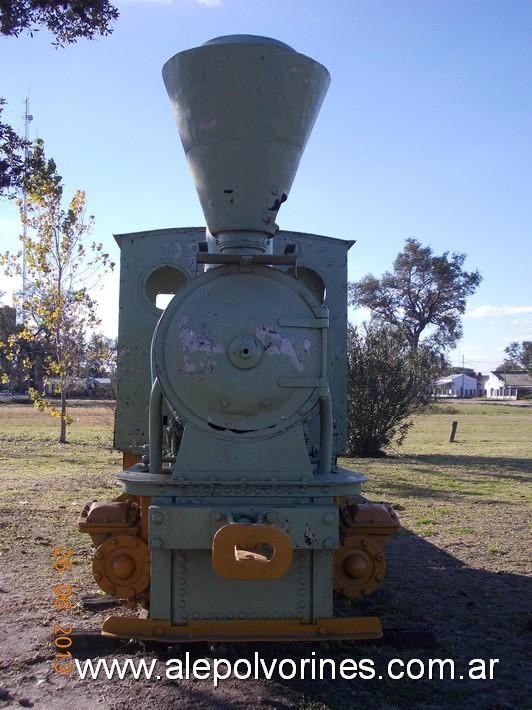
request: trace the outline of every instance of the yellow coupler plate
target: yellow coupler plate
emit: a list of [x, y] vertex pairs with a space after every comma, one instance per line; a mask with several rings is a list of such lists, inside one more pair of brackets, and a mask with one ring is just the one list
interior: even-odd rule
[[319, 619], [313, 624], [304, 623], [298, 619], [193, 621], [189, 623], [175, 626], [168, 622], [152, 619], [142, 619], [131, 617], [109, 617], [104, 623], [102, 630], [103, 635], [126, 639], [152, 640], [169, 643], [216, 642], [301, 641], [310, 639], [333, 640], [350, 640], [377, 639], [382, 637], [382, 629], [380, 621], [377, 617], [339, 618], [329, 618]]

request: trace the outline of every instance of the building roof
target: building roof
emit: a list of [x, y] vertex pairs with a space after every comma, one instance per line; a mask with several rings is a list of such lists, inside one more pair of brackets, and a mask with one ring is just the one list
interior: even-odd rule
[[450, 384], [454, 382], [461, 382], [462, 378], [470, 380], [476, 381], [476, 378], [470, 375], [466, 374], [458, 373], [459, 374], [454, 374], [443, 377], [436, 380], [435, 384], [439, 385]]
[[499, 379], [503, 380], [506, 386], [519, 387], [532, 387], [532, 376], [525, 372], [494, 372], [493, 374], [497, 376]]

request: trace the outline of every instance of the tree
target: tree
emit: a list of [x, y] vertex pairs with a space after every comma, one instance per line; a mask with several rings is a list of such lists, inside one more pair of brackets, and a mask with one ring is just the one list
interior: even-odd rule
[[[25, 167], [24, 154], [26, 143], [8, 124], [4, 123], [0, 120], [0, 195], [9, 195], [10, 191], [21, 187]], [[0, 97], [0, 118], [6, 103], [5, 99]]]
[[347, 452], [350, 456], [373, 457], [384, 455], [384, 450], [393, 442], [400, 446], [412, 423], [408, 418], [428, 401], [431, 383], [441, 370], [443, 363], [438, 354], [423, 345], [414, 353], [397, 337], [397, 333], [390, 328], [371, 325], [360, 330], [351, 325], [348, 326], [347, 352], [348, 366], [348, 421]]
[[440, 350], [454, 347], [458, 339], [462, 336], [461, 317], [465, 310], [467, 296], [472, 295], [482, 280], [478, 271], [467, 272], [462, 269], [466, 254], [445, 252], [441, 255], [434, 255], [430, 247], [423, 247], [416, 239], [407, 239], [404, 248], [395, 259], [392, 272], [385, 272], [380, 279], [369, 273], [358, 282], [350, 284], [349, 296], [351, 305], [369, 308], [373, 321], [390, 326], [403, 338], [413, 352], [417, 350], [423, 335], [430, 333], [428, 340]]
[[[16, 310], [9, 306], [5, 305], [0, 307], [0, 386], [5, 385], [11, 386], [12, 372], [11, 364], [6, 352], [5, 345], [10, 337], [17, 331], [16, 318]], [[4, 295], [3, 292], [0, 292], [0, 297]]]
[[[85, 220], [85, 193], [77, 190], [65, 209], [62, 204], [63, 188], [54, 161], [45, 157], [43, 141], [37, 141], [33, 151], [34, 164], [38, 167], [27, 181], [27, 218], [21, 207], [21, 219], [26, 222], [28, 233], [26, 240], [26, 265], [30, 286], [24, 294], [19, 294], [25, 322], [17, 340], [31, 344], [45, 343], [43, 368], [45, 375], [56, 380], [61, 394], [61, 406], [59, 411], [35, 390], [31, 393], [37, 406], [42, 410], [46, 409], [60, 420], [60, 443], [66, 443], [66, 427], [70, 422], [67, 412], [67, 392], [72, 380], [78, 373], [83, 357], [84, 332], [98, 324], [94, 301], [89, 294], [89, 289], [94, 286], [101, 271], [114, 266], [100, 244], [93, 243], [87, 247], [86, 239], [93, 225], [93, 216]], [[3, 259], [7, 274], [21, 274], [21, 252], [14, 254], [5, 253]]]
[[[80, 38], [93, 39], [97, 34], [106, 35], [112, 32], [112, 22], [118, 18], [119, 11], [106, 0], [75, 0], [70, 2], [61, 0], [46, 2], [42, 0], [0, 0], [0, 34], [15, 37], [27, 30], [31, 36], [39, 30], [38, 25], [45, 26], [55, 37], [57, 47], [76, 42]], [[10, 125], [0, 121], [0, 196], [11, 196], [21, 189], [24, 175], [32, 172], [32, 166], [25, 161], [25, 153], [28, 143]], [[0, 115], [6, 102], [0, 96]]]
[[5, 384], [14, 389], [42, 389], [44, 377], [43, 364], [51, 356], [50, 345], [44, 332], [36, 332], [32, 338], [28, 338], [24, 327], [16, 324], [9, 332], [4, 334], [0, 343], [0, 384]]
[[532, 374], [532, 341], [523, 341], [520, 343], [515, 341], [505, 348], [505, 352], [508, 356], [501, 365], [496, 368], [496, 371], [509, 371], [516, 370], [525, 371]]
[[116, 369], [116, 341], [99, 333], [93, 333], [85, 348], [84, 359], [84, 372], [85, 376], [94, 378], [105, 377], [112, 377]]
[[60, 46], [74, 42], [81, 38], [93, 39], [96, 34], [106, 35], [112, 32], [112, 22], [118, 18], [119, 14], [118, 9], [106, 0], [75, 0], [71, 1], [59, 0], [44, 1], [40, 0], [0, 0], [0, 31], [3, 35], [16, 37], [26, 30], [31, 36], [39, 30], [39, 24], [45, 27], [56, 37], [56, 43]]

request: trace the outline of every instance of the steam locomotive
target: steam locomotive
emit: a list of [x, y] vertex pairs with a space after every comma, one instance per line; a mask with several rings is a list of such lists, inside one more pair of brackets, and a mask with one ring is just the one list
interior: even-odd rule
[[[337, 466], [346, 442], [346, 395], [347, 253], [353, 242], [311, 234], [279, 230], [275, 221], [279, 208], [287, 198], [304, 149], [331, 79], [325, 67], [281, 42], [263, 37], [233, 34], [174, 55], [162, 69], [184, 150], [205, 216], [206, 227], [155, 230], [116, 236], [121, 252], [118, 351], [118, 388], [114, 445], [123, 452], [124, 470], [118, 476], [123, 492], [114, 502], [89, 502], [80, 514], [79, 529], [91, 536], [95, 549], [92, 574], [101, 589], [142, 613], [107, 618], [101, 631], [115, 637], [179, 641], [378, 638], [382, 632], [379, 618], [335, 616], [333, 592], [354, 600], [374, 592], [386, 573], [383, 546], [400, 525], [390, 506], [366, 502], [361, 496], [362, 475]], [[163, 310], [162, 297], [172, 298]]]

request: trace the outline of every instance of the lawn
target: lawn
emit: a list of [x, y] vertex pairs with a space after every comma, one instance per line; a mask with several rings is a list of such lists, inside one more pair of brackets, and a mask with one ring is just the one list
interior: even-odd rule
[[[60, 618], [52, 605], [52, 587], [58, 580], [50, 559], [53, 546], [72, 546], [77, 553], [71, 578], [76, 598], [98, 591], [90, 574], [91, 554], [87, 539], [77, 532], [77, 513], [88, 499], [110, 500], [118, 491], [113, 476], [120, 469], [121, 455], [111, 450], [112, 410], [103, 404], [86, 402], [74, 405], [68, 445], [56, 444], [57, 422], [25, 405], [0, 404], [0, 543], [1, 565], [0, 597], [5, 631], [0, 640], [0, 705], [73, 708], [131, 708], [140, 696], [154, 707], [249, 707], [250, 703], [259, 707], [340, 708], [511, 708], [528, 705], [530, 694], [527, 660], [530, 654], [530, 490], [528, 484], [532, 473], [532, 408], [496, 404], [439, 404], [417, 418], [403, 447], [385, 459], [344, 459], [342, 464], [368, 474], [367, 498], [394, 504], [405, 529], [387, 548], [388, 574], [380, 591], [362, 603], [338, 603], [351, 613], [379, 614], [385, 627], [430, 628], [437, 639], [435, 647], [407, 648], [386, 643], [298, 645], [282, 647], [283, 656], [306, 656], [313, 650], [330, 657], [371, 658], [380, 670], [393, 658], [410, 659], [453, 658], [459, 675], [471, 658], [497, 658], [494, 680], [396, 680], [228, 681], [215, 691], [208, 681], [83, 681], [53, 674], [50, 635], [53, 622], [72, 621], [76, 626], [95, 627], [103, 617], [78, 606]], [[156, 649], [134, 644], [114, 652], [121, 657], [177, 657], [180, 649]], [[451, 420], [458, 420], [456, 442], [448, 443]], [[239, 654], [239, 650], [224, 648], [224, 654]]]

